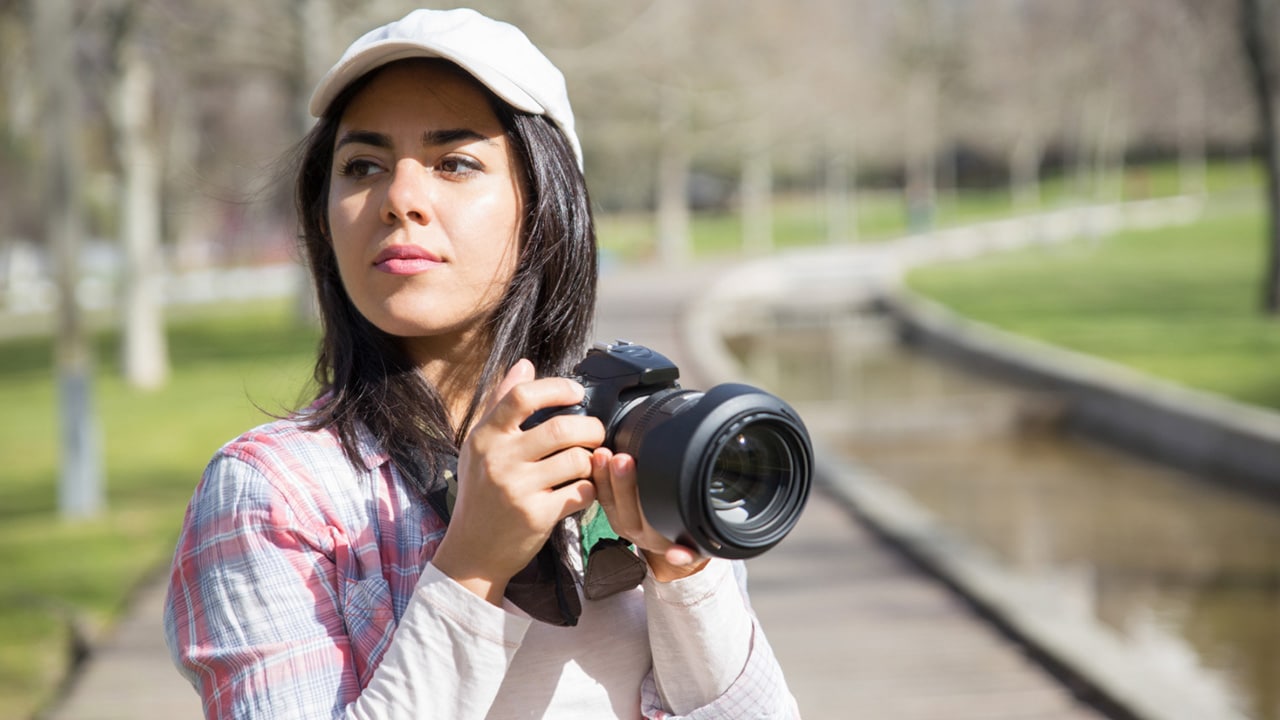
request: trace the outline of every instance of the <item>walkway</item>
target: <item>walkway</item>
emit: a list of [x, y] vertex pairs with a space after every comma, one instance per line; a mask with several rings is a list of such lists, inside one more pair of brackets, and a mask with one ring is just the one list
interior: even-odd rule
[[[822, 493], [815, 494], [795, 531], [780, 546], [750, 562], [752, 599], [807, 720], [870, 718], [877, 720], [962, 720], [966, 718], [1032, 718], [1070, 720], [1101, 717], [1025, 656], [1024, 651], [975, 615], [964, 601], [882, 543], [837, 502]], [[160, 629], [161, 586], [143, 587], [130, 614], [122, 620], [114, 636], [99, 650], [49, 720], [179, 720], [200, 717], [195, 695], [170, 665]], [[597, 338], [625, 338], [658, 348], [684, 368], [690, 368], [678, 330], [683, 310], [717, 273], [715, 268], [701, 267], [685, 271], [627, 270], [604, 274]], [[715, 380], [686, 374], [685, 387], [704, 387]]]

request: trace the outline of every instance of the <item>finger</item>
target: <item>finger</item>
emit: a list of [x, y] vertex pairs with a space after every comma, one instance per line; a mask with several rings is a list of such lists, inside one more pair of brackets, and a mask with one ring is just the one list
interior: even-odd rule
[[694, 550], [685, 546], [674, 543], [667, 547], [663, 555], [664, 559], [670, 564], [679, 567], [688, 567], [700, 562], [704, 559], [703, 556]]
[[562, 520], [572, 514], [586, 510], [597, 498], [595, 485], [589, 480], [583, 479], [572, 482], [558, 489], [553, 492], [553, 497], [562, 504], [559, 510], [559, 519]]
[[[585, 448], [589, 451], [601, 446], [605, 438], [604, 426], [597, 418], [577, 415], [563, 415], [554, 417], [541, 424], [526, 431], [522, 439], [527, 453], [532, 457], [543, 458], [571, 447]], [[580, 477], [590, 477], [592, 473], [588, 472]]]
[[493, 422], [506, 429], [515, 430], [534, 413], [545, 408], [576, 405], [585, 396], [585, 390], [581, 384], [571, 379], [559, 377], [551, 377], [518, 383], [510, 388], [494, 407], [491, 416]]
[[491, 413], [497, 405], [516, 385], [533, 380], [536, 376], [536, 371], [531, 361], [522, 358], [511, 367], [490, 396], [486, 405], [485, 414]]
[[546, 488], [559, 488], [578, 481], [586, 481], [590, 484], [592, 477], [592, 465], [590, 451], [579, 447], [574, 447], [562, 451], [545, 458], [532, 467], [536, 469], [540, 484]]
[[[608, 462], [608, 481], [597, 486], [597, 495], [614, 525], [614, 530], [643, 549], [662, 558], [671, 565], [682, 568], [691, 568], [706, 560], [697, 550], [673, 542], [653, 529], [644, 517], [639, 495], [639, 488], [634, 459], [629, 454], [616, 454]], [[607, 492], [611, 494], [610, 501], [607, 505], [604, 497]]]
[[599, 447], [593, 451], [591, 459], [592, 465], [592, 480], [596, 489], [596, 497], [601, 506], [607, 508], [612, 507], [614, 503], [612, 484], [609, 474], [609, 463], [614, 454], [609, 448]]
[[634, 459], [629, 454], [621, 453], [613, 455], [608, 464], [608, 483], [610, 488], [611, 500], [610, 505], [601, 504], [609, 513], [611, 520], [615, 525], [615, 530], [621, 534], [625, 531], [630, 539], [637, 540], [644, 530], [644, 521], [640, 507], [639, 493], [636, 478]]

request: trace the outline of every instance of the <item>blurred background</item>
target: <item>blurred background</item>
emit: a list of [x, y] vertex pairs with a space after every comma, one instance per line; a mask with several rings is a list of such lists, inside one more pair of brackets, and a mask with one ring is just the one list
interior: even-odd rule
[[[996, 263], [930, 269], [908, 278], [912, 287], [977, 318], [1249, 404], [1280, 408], [1276, 267], [1266, 157], [1274, 156], [1277, 9], [1271, 0], [694, 0], [478, 0], [465, 5], [520, 26], [567, 75], [599, 223], [603, 268], [722, 266], [795, 248], [874, 243], [982, 221], [1158, 198], [1193, 197], [1201, 211], [1175, 231], [1096, 238], [1075, 249], [1031, 250]], [[289, 177], [293, 148], [312, 123], [304, 108], [313, 84], [356, 36], [417, 6], [460, 6], [383, 0], [0, 0], [0, 572], [0, 718], [26, 718], [50, 701], [72, 665], [125, 609], [134, 589], [164, 569], [199, 469], [222, 442], [305, 398], [316, 334], [304, 275], [295, 267]], [[1244, 574], [1221, 574], [1213, 541], [1190, 544], [1195, 571], [1156, 576], [1156, 587], [1227, 577], [1227, 590], [1252, 592], [1246, 610], [1234, 604], [1181, 639], [1179, 649], [1220, 673], [1251, 717], [1280, 718], [1280, 515], [1253, 497], [1230, 497], [1221, 557], [1254, 553]], [[799, 401], [822, 399], [853, 370], [833, 359], [831, 328], [794, 335], [784, 323], [732, 339], [742, 361]], [[997, 545], [1009, 522], [1048, 523], [1024, 504], [984, 506], [952, 523]], [[1184, 627], [1195, 599], [1176, 599], [1111, 615], [1119, 627]], [[920, 486], [896, 458], [877, 467], [944, 511], [955, 491]], [[1130, 525], [1171, 492], [1138, 484], [1124, 490], [1136, 509], [1117, 512], [1116, 526]], [[880, 426], [871, 435], [839, 436], [850, 456], [874, 462], [889, 444]], [[1066, 471], [1018, 468], [1001, 476], [1054, 475], [1051, 496], [1083, 475], [1107, 476], [1088, 463]], [[950, 386], [933, 369], [908, 376], [903, 394]], [[1134, 543], [1124, 535], [1091, 545], [1103, 555]], [[1162, 532], [1182, 538], [1187, 509]], [[1099, 568], [1097, 558], [1072, 548], [1072, 562]], [[952, 475], [955, 458], [924, 475]], [[862, 386], [882, 387], [880, 376], [859, 375]]]

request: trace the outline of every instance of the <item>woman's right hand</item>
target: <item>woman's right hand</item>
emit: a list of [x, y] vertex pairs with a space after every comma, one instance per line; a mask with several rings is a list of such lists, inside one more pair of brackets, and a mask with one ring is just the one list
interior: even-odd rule
[[458, 469], [458, 494], [450, 524], [432, 560], [435, 567], [492, 604], [500, 604], [508, 581], [531, 561], [558, 523], [570, 514], [586, 509], [595, 499], [591, 461], [592, 451], [604, 442], [604, 425], [595, 417], [561, 414], [525, 431], [520, 426], [532, 413], [544, 408], [576, 404], [585, 394], [581, 385], [567, 378], [537, 378], [531, 362], [522, 359], [507, 373], [460, 450]]

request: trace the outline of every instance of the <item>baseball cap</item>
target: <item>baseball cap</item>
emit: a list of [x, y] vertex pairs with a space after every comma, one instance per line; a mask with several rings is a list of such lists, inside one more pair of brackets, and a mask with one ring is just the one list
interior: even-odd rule
[[308, 104], [312, 116], [320, 117], [342, 90], [358, 78], [388, 63], [409, 58], [441, 58], [456, 64], [517, 110], [547, 117], [557, 125], [569, 141], [581, 170], [583, 161], [581, 147], [574, 128], [574, 119], [563, 74], [532, 43], [522, 31], [510, 24], [492, 19], [470, 9], [438, 10], [418, 9], [398, 20], [368, 32], [351, 44], [339, 60], [318, 83]]

